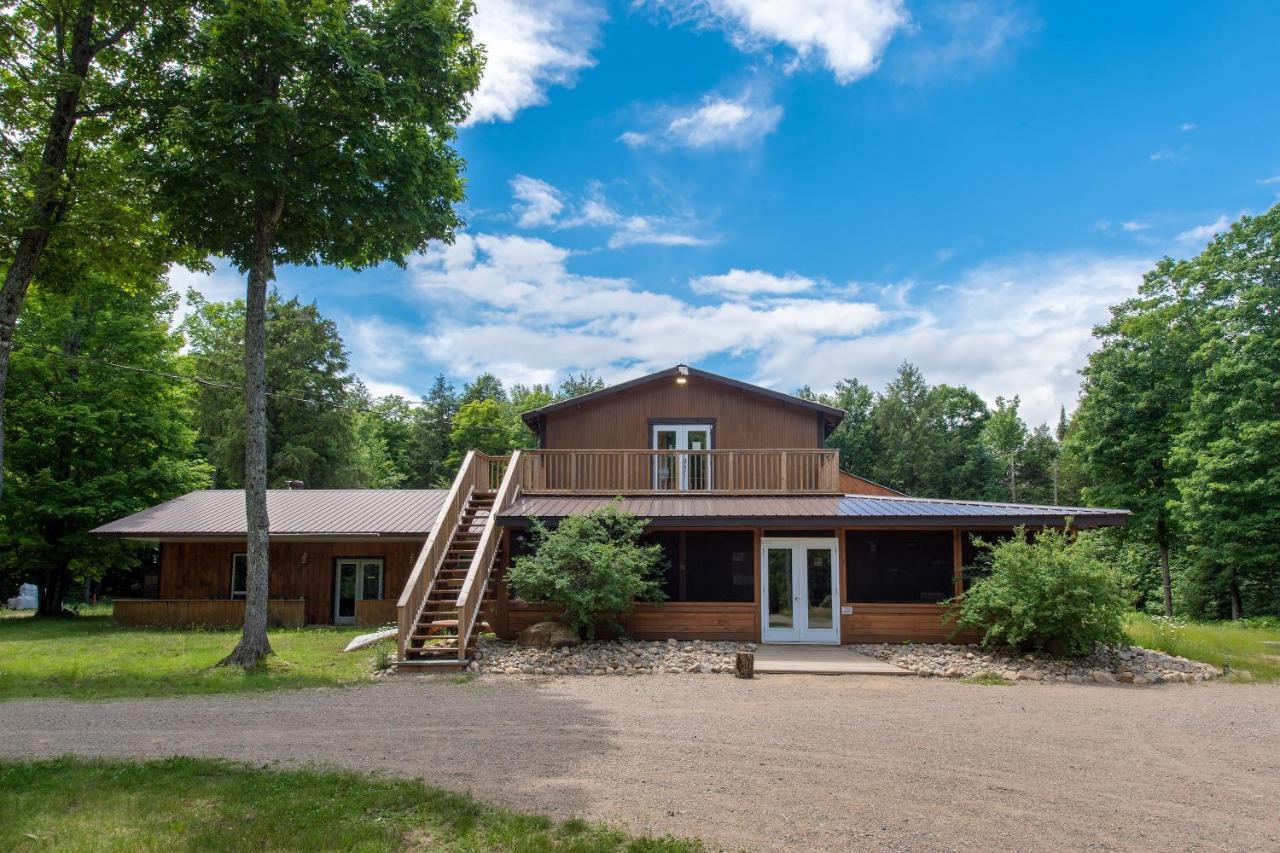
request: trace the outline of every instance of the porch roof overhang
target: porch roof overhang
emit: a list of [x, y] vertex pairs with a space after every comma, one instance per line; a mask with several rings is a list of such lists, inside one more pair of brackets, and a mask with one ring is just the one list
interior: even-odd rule
[[650, 520], [653, 527], [761, 526], [776, 527], [967, 527], [1064, 526], [1069, 518], [1077, 529], [1124, 525], [1129, 517], [1128, 510], [864, 495], [754, 496], [634, 496], [615, 498], [606, 496], [524, 495], [499, 515], [499, 524], [512, 527], [526, 526], [528, 517], [554, 522], [569, 515], [590, 512], [618, 499], [622, 510]]
[[[338, 539], [374, 538], [419, 540], [428, 537], [446, 496], [445, 490], [371, 490], [367, 489], [319, 490], [269, 490], [266, 498], [271, 536], [281, 538]], [[247, 530], [243, 490], [200, 490], [185, 495], [90, 530], [93, 536], [154, 541], [223, 540], [244, 538]]]

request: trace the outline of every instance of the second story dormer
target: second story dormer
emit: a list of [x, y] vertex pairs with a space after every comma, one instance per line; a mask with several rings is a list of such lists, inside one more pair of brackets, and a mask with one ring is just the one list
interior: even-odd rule
[[844, 417], [841, 410], [682, 365], [525, 413], [523, 422], [538, 435], [538, 449], [525, 453], [525, 491], [628, 494], [652, 492], [769, 493], [837, 493], [839, 485], [838, 453], [824, 448], [825, 439]]

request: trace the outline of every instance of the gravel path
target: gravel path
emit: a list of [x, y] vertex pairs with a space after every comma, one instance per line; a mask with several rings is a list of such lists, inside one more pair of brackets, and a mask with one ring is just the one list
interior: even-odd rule
[[324, 763], [411, 776], [521, 809], [605, 819], [639, 830], [702, 836], [714, 843], [751, 849], [1195, 849], [1280, 850], [1280, 685], [1199, 684], [1139, 688], [1068, 685], [996, 687], [911, 678], [768, 676], [747, 682], [713, 674], [619, 678], [479, 678], [463, 685], [439, 676], [399, 676], [369, 687], [238, 696], [79, 703], [51, 700], [0, 703], [0, 754], [17, 758], [73, 753], [121, 756], [193, 755]]

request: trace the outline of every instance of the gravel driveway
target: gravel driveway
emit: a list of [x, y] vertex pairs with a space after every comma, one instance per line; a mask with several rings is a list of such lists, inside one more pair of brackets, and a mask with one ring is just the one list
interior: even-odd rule
[[49, 700], [0, 703], [0, 755], [23, 757], [73, 753], [121, 756], [200, 755], [262, 761], [319, 762], [417, 777], [520, 809], [604, 819], [639, 830], [701, 836], [716, 844], [753, 849], [1280, 849], [1280, 686], [1211, 684], [1134, 688], [1065, 685], [994, 687], [913, 678], [769, 676], [746, 682], [724, 676], [658, 676], [540, 679], [484, 677], [463, 685], [441, 677], [402, 676], [369, 687], [238, 696], [79, 703]]

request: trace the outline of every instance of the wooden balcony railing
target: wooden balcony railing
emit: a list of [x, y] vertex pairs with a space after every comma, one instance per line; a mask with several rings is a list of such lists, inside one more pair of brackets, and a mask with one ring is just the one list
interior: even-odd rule
[[737, 495], [754, 494], [839, 493], [839, 451], [820, 449], [696, 450], [534, 450], [522, 452], [520, 478], [524, 492], [532, 494], [669, 494], [673, 493]]

